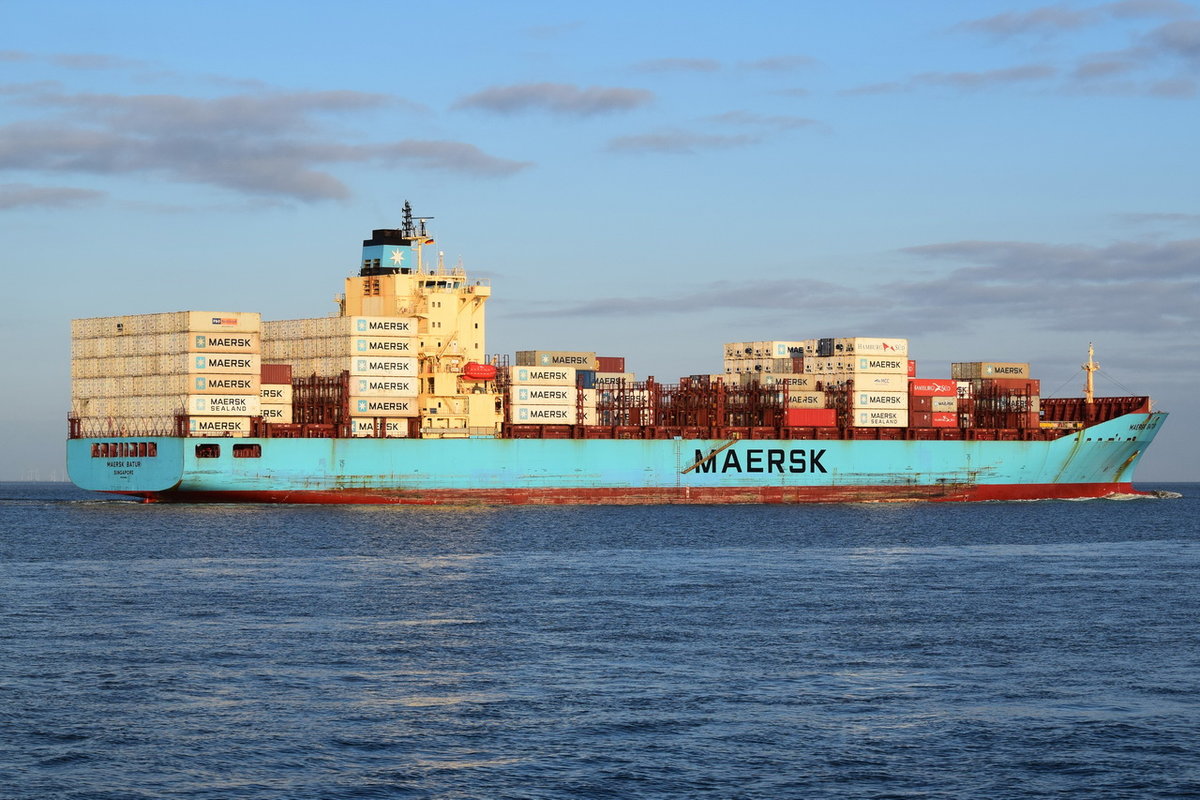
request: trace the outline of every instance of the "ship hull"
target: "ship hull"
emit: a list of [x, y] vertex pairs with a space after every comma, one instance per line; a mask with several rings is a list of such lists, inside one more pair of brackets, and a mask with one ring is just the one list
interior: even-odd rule
[[268, 439], [203, 438], [76, 439], [68, 441], [68, 468], [73, 481], [84, 489], [135, 496], [151, 502], [216, 502], [374, 504], [685, 504], [1030, 500], [1088, 498], [1134, 493], [1133, 474], [1138, 461], [1166, 419], [1163, 413], [1128, 414], [1052, 441], [808, 440], [422, 439]]

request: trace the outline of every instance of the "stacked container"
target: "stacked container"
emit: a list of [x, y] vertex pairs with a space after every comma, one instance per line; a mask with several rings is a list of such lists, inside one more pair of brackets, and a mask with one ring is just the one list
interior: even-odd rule
[[288, 364], [263, 364], [261, 373], [260, 410], [263, 421], [268, 423], [291, 424], [293, 420], [293, 400], [292, 367]]
[[577, 370], [573, 368], [539, 366], [535, 364], [510, 367], [501, 370], [503, 379], [509, 387], [508, 400], [509, 420], [515, 424], [577, 424], [578, 420], [579, 392], [590, 395], [593, 412], [595, 407], [595, 389], [580, 389], [577, 385]]
[[910, 426], [915, 427], [955, 427], [959, 426], [958, 409], [958, 385], [956, 381], [943, 379], [911, 379], [909, 383], [909, 404]]
[[558, 367], [581, 370], [599, 371], [599, 367], [596, 352], [538, 350], [516, 351], [516, 366]]
[[724, 345], [723, 373], [730, 375], [748, 375], [783, 374], [801, 372], [804, 356], [804, 343], [799, 341], [770, 340], [749, 342], [731, 342]]
[[384, 435], [408, 435], [408, 419], [419, 415], [418, 400], [419, 389], [418, 326], [416, 317], [340, 316], [263, 322], [264, 356], [270, 360], [291, 364], [295, 375], [302, 377], [336, 378], [343, 373], [350, 374], [346, 412], [350, 419], [352, 435], [378, 436], [376, 420], [382, 420]]
[[72, 416], [78, 418], [81, 436], [174, 433], [177, 417], [189, 417], [188, 430], [195, 435], [245, 436], [250, 434], [250, 418], [259, 414], [260, 320], [258, 313], [182, 311], [169, 313], [84, 319], [72, 322]]

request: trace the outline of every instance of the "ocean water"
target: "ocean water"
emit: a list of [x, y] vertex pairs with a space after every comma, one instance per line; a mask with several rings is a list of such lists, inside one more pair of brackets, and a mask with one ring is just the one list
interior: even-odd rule
[[147, 506], [88, 494], [62, 484], [0, 484], [0, 797], [8, 799], [295, 798], [1181, 798], [1200, 796], [1200, 485], [1170, 485], [1155, 499], [928, 505], [423, 509], [389, 507]]

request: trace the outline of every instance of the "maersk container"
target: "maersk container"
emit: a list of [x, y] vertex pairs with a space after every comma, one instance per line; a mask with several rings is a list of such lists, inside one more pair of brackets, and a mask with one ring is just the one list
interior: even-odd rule
[[805, 391], [815, 391], [818, 380], [815, 376], [795, 373], [781, 373], [777, 374], [758, 376], [758, 383], [764, 386], [785, 387], [790, 390]]
[[957, 362], [951, 364], [951, 377], [960, 380], [968, 380], [984, 378], [995, 378], [1028, 379], [1030, 375], [1030, 367], [1029, 363], [1003, 362]]
[[418, 335], [418, 322], [416, 317], [353, 316], [337, 316], [262, 322], [265, 338], [284, 339], [305, 339], [367, 335], [374, 337], [414, 337]]
[[844, 372], [855, 373], [868, 373], [897, 374], [907, 377], [907, 358], [876, 355], [860, 355], [847, 360]]
[[578, 411], [574, 406], [520, 405], [511, 405], [510, 410], [510, 420], [516, 424], [577, 424]]
[[410, 417], [419, 415], [419, 405], [416, 397], [362, 397], [350, 395], [348, 413], [355, 417]]
[[260, 405], [260, 415], [264, 422], [283, 424], [291, 424], [293, 421], [293, 407], [290, 403], [286, 404], [270, 404], [264, 403]]
[[186, 405], [189, 414], [205, 416], [258, 416], [260, 409], [260, 401], [257, 396], [247, 395], [188, 395]]
[[206, 374], [191, 376], [179, 376], [180, 387], [174, 390], [196, 394], [259, 394], [261, 390], [261, 382], [258, 375], [248, 374]]
[[365, 376], [358, 376], [350, 378], [350, 393], [362, 397], [416, 397], [419, 393], [419, 384], [416, 378]]
[[852, 423], [855, 427], [908, 427], [908, 415], [906, 411], [877, 408], [856, 409], [851, 415]]
[[408, 436], [409, 426], [409, 418], [383, 418], [379, 419], [361, 418], [351, 419], [351, 437], [374, 437], [380, 434], [387, 438], [404, 438]]
[[557, 367], [597, 371], [598, 367], [595, 352], [571, 351], [530, 350], [516, 352], [516, 366]]
[[906, 392], [860, 391], [857, 386], [851, 396], [852, 407], [856, 409], [907, 409], [909, 396]]
[[633, 373], [625, 372], [597, 372], [595, 375], [595, 388], [608, 388], [616, 386], [622, 383], [629, 384], [635, 382], [637, 376]]
[[517, 366], [507, 368], [507, 379], [512, 384], [530, 384], [563, 385], [576, 386], [576, 370], [572, 368], [555, 367], [551, 368], [532, 366]]
[[821, 391], [797, 391], [789, 389], [786, 394], [786, 406], [789, 408], [825, 408], [827, 401], [826, 393]]
[[411, 357], [381, 356], [364, 356], [347, 359], [350, 376], [374, 375], [381, 376], [415, 376], [418, 372], [418, 359]]
[[509, 397], [510, 402], [515, 405], [543, 405], [574, 406], [578, 400], [578, 393], [576, 388], [560, 385], [547, 385], [523, 384], [511, 386]]
[[958, 401], [956, 397], [930, 396], [931, 404], [931, 412], [947, 412], [956, 413], [958, 409]]
[[259, 394], [260, 400], [263, 405], [290, 404], [293, 402], [294, 392], [292, 384], [269, 384], [265, 383], [260, 386]]
[[777, 359], [787, 359], [804, 356], [804, 341], [770, 341], [765, 343], [770, 356]]
[[195, 437], [245, 437], [251, 435], [251, 417], [207, 416], [189, 416], [188, 421], [189, 435]]
[[417, 351], [416, 340], [409, 338], [398, 338], [368, 337], [359, 336], [349, 340], [351, 348], [350, 354], [386, 355], [401, 356], [415, 356]]

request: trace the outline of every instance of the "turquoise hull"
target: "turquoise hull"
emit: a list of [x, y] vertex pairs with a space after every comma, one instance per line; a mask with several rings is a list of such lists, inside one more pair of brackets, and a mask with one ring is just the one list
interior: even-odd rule
[[67, 455], [70, 478], [83, 489], [137, 496], [149, 501], [204, 502], [420, 503], [722, 503], [1028, 499], [1092, 497], [1131, 492], [1134, 469], [1168, 415], [1158, 412], [1125, 415], [1052, 441], [749, 440], [621, 439], [263, 439], [154, 437], [68, 440]]

